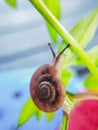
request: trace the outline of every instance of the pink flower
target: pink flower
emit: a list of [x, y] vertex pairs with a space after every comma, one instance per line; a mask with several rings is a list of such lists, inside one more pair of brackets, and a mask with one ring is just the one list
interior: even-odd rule
[[71, 112], [69, 119], [68, 130], [98, 130], [98, 100], [84, 100], [86, 101], [82, 101], [75, 106]]

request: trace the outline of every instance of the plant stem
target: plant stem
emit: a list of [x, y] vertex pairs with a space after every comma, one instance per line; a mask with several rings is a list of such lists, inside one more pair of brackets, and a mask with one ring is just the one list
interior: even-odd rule
[[83, 62], [88, 68], [91, 72], [97, 81], [98, 81], [98, 69], [96, 67], [84, 51], [78, 43], [72, 36], [60, 23], [48, 9], [44, 4], [42, 1], [43, 0], [30, 0], [30, 1], [34, 6], [40, 13], [45, 19], [58, 33], [68, 44], [69, 42], [72, 48], [79, 56], [83, 61]]
[[68, 115], [66, 115], [66, 121], [65, 126], [65, 130], [68, 130]]

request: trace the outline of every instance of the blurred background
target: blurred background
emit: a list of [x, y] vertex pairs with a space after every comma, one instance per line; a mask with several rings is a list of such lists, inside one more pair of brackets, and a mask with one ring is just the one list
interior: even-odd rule
[[[33, 73], [36, 69], [39, 66], [46, 63], [51, 63], [52, 61], [52, 56], [48, 46], [47, 43], [52, 42], [50, 37], [44, 20], [42, 17], [30, 3], [29, 1], [25, 0], [17, 0], [17, 8], [13, 8], [6, 4], [4, 0], [0, 0], [0, 130], [15, 130], [17, 125], [18, 118], [22, 107], [26, 101], [30, 96], [29, 91], [29, 84], [31, 77]], [[91, 11], [97, 7], [98, 7], [98, 0], [88, 0], [84, 1], [72, 0], [71, 1], [65, 0], [61, 0], [61, 22], [66, 29], [69, 30], [84, 16]], [[39, 130], [40, 126], [44, 130], [50, 129], [52, 130], [56, 129], [57, 125], [61, 120], [60, 112], [61, 114], [61, 112], [60, 109], [52, 122], [48, 123], [44, 117], [38, 123], [36, 120], [35, 116], [30, 119], [25, 125], [20, 128], [19, 129], [19, 130], [23, 130], [32, 129]], [[96, 34], [94, 37], [89, 46], [89, 48], [98, 42], [98, 30]], [[74, 85], [74, 84], [80, 80], [76, 77], [74, 81], [72, 83], [75, 88], [71, 91], [78, 91], [76, 85]], [[62, 40], [59, 36], [58, 44], [54, 46], [55, 51], [57, 51], [58, 45], [61, 41]], [[59, 114], [60, 119], [57, 119], [57, 118]], [[81, 83], [80, 86], [81, 88]]]

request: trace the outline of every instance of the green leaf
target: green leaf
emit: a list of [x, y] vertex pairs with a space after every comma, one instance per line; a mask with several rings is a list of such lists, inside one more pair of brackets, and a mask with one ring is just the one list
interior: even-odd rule
[[43, 112], [40, 110], [39, 110], [35, 113], [36, 115], [36, 119], [39, 121], [41, 119]]
[[[74, 26], [70, 32], [76, 40], [80, 43], [82, 47], [85, 47], [90, 41], [93, 37], [95, 32], [96, 32], [96, 30], [98, 26], [98, 8], [96, 9], [92, 12], [90, 13], [81, 20]], [[66, 42], [63, 41], [65, 40], [63, 40], [60, 45], [60, 49], [63, 49], [65, 44], [66, 47]]]
[[98, 26], [98, 8], [96, 9], [90, 13], [86, 16], [74, 26], [70, 32], [74, 38], [79, 42], [77, 43], [80, 43], [83, 48], [90, 42], [94, 35]]
[[57, 33], [50, 24], [46, 23], [47, 25], [48, 30], [51, 38], [53, 42], [53, 43], [57, 43], [58, 34]]
[[18, 122], [18, 127], [22, 125], [30, 119], [32, 115], [36, 115], [36, 119], [37, 117], [38, 121], [41, 117], [42, 113], [34, 104], [31, 98], [29, 99], [28, 100], [22, 109], [20, 115]]
[[60, 78], [64, 85], [66, 87], [74, 73], [74, 72], [66, 70], [67, 69], [63, 69], [61, 73], [61, 78]]
[[[93, 37], [95, 33], [98, 26], [98, 8], [96, 9], [92, 12], [90, 13], [81, 20], [74, 26], [70, 32], [76, 40], [80, 43], [82, 47], [86, 47], [87, 45]], [[67, 54], [69, 58], [70, 60], [71, 58], [70, 62], [66, 62], [66, 66], [73, 65], [77, 65], [82, 64], [83, 66], [83, 63], [81, 59], [77, 56], [74, 56], [74, 52], [73, 54], [72, 50], [68, 51], [71, 53]], [[60, 45], [59, 47], [59, 51], [63, 49], [66, 45], [66, 42], [63, 40]]]
[[47, 121], [51, 121], [54, 117], [55, 116], [55, 112], [51, 112], [53, 113], [46, 113], [46, 117]]
[[[60, 12], [61, 14], [60, 7], [60, 0], [44, 0], [44, 2], [48, 8], [59, 21], [60, 19]], [[51, 37], [54, 43], [58, 42], [57, 41], [58, 34], [57, 33], [50, 24], [47, 23], [48, 30]]]
[[98, 66], [98, 45], [95, 46], [89, 50], [87, 52], [88, 57], [89, 56], [96, 66]]
[[84, 86], [89, 90], [94, 91], [98, 91], [98, 83], [95, 79], [90, 73], [85, 80], [84, 82]]
[[[98, 66], [98, 45], [95, 46], [87, 51], [86, 50], [87, 55], [91, 58], [92, 62], [97, 66]], [[83, 66], [84, 65], [80, 58], [78, 56], [72, 61], [70, 61], [72, 62], [67, 65], [79, 65]]]
[[5, 2], [9, 4], [11, 6], [15, 8], [17, 5], [17, 0], [5, 0]]

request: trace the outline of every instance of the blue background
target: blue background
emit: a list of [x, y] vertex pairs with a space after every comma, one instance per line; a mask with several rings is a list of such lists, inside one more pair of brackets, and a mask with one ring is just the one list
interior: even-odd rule
[[[31, 77], [33, 73], [37, 68], [39, 66], [46, 63], [51, 63], [52, 59], [49, 48], [48, 47], [46, 43], [51, 42], [44, 20], [40, 14], [32, 6], [29, 1], [25, 0], [18, 0], [17, 8], [15, 9], [12, 8], [5, 3], [4, 0], [0, 0], [0, 130], [16, 130], [17, 122], [18, 122], [19, 114], [23, 106], [27, 100], [30, 96], [29, 89], [29, 85]], [[62, 0], [61, 3], [62, 14], [61, 18], [61, 22], [66, 29], [69, 30], [84, 16], [91, 11], [97, 7], [98, 7], [98, 0], [87, 0], [83, 1], [75, 0], [68, 1], [70, 0]], [[25, 124], [21, 127], [20, 126], [19, 130], [38, 130], [40, 129], [45, 130], [52, 129], [50, 130], [55, 130], [58, 126], [61, 121], [62, 117], [62, 107], [56, 114], [54, 118], [51, 122], [47, 122], [47, 121], [44, 115], [43, 116], [41, 120], [37, 122], [36, 117], [34, 116]], [[84, 77], [79, 77], [77, 74], [71, 81], [69, 85], [67, 86], [67, 90], [74, 93], [81, 92], [85, 90], [81, 82], [82, 81]], [[88, 47], [89, 48], [97, 43], [98, 43], [98, 31], [97, 31], [93, 39], [90, 43]], [[53, 46], [56, 51], [58, 47], [58, 45], [62, 40], [59, 36], [58, 40], [58, 44], [55, 46]]]

